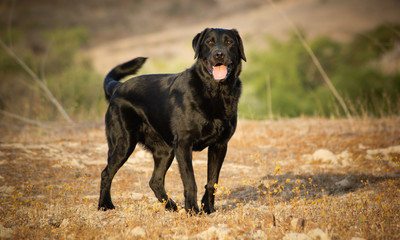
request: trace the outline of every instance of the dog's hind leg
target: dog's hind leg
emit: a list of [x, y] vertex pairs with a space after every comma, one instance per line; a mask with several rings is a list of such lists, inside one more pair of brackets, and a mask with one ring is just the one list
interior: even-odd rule
[[158, 147], [158, 149], [153, 151], [154, 165], [154, 170], [151, 179], [149, 183], [150, 186], [157, 198], [161, 202], [166, 203], [166, 209], [177, 211], [177, 207], [174, 201], [170, 199], [165, 190], [164, 183], [165, 185], [165, 177], [166, 173], [170, 166], [172, 162], [174, 157], [174, 153], [172, 148], [168, 148]]
[[98, 206], [98, 210], [115, 209], [111, 199], [111, 185], [114, 177], [117, 172], [127, 160], [132, 153], [138, 141], [137, 134], [138, 136], [138, 121], [134, 121], [138, 117], [134, 118], [128, 111], [123, 112], [115, 108], [110, 108], [106, 115], [106, 132], [108, 144], [109, 147], [107, 165], [101, 174], [100, 196]]

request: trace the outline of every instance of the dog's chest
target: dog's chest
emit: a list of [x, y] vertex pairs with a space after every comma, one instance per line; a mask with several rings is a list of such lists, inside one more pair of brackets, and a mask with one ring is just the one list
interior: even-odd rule
[[207, 138], [208, 137], [215, 137], [221, 135], [221, 134], [224, 130], [224, 125], [222, 120], [216, 119], [214, 120], [206, 123], [203, 127], [201, 133], [202, 136]]
[[225, 133], [228, 129], [229, 132], [229, 127], [226, 126], [222, 120], [217, 119], [212, 121], [208, 122], [202, 126], [200, 133], [200, 136], [195, 140], [194, 145], [194, 150], [201, 150], [207, 147], [212, 144], [219, 142], [224, 138]]

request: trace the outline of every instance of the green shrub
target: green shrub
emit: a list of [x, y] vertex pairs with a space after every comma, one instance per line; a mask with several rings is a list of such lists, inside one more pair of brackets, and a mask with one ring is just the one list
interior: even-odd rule
[[[268, 102], [267, 79], [270, 79], [272, 111], [275, 116], [292, 117], [303, 115], [329, 116], [334, 115], [340, 117], [345, 114], [328, 88], [316, 67], [296, 36], [292, 35], [287, 41], [281, 42], [272, 38], [267, 39], [269, 46], [268, 50], [250, 49], [248, 56], [249, 60], [244, 69], [242, 76], [244, 89], [239, 108], [241, 117], [248, 118], [262, 119], [268, 117]], [[350, 107], [353, 115], [384, 116], [390, 114], [399, 114], [400, 102], [398, 97], [400, 92], [400, 72], [385, 73], [373, 62], [379, 62], [382, 56], [393, 49], [400, 41], [400, 26], [388, 25], [383, 25], [371, 31], [358, 35], [349, 43], [340, 43], [326, 37], [321, 37], [311, 41], [310, 46], [334, 85]]]
[[[75, 119], [97, 119], [102, 118], [106, 108], [102, 87], [102, 76], [95, 71], [88, 60], [81, 53], [82, 49], [87, 45], [89, 38], [87, 31], [83, 28], [79, 27], [78, 28], [54, 30], [43, 33], [38, 39], [32, 39], [28, 40], [24, 38], [23, 33], [15, 33], [12, 38], [13, 46], [19, 56], [37, 75], [41, 77], [55, 97], [70, 115]], [[5, 80], [0, 83], [0, 108], [13, 113], [29, 118], [43, 120], [56, 120], [62, 118], [55, 107], [37, 85], [10, 56], [2, 52], [0, 55], [0, 77]]]

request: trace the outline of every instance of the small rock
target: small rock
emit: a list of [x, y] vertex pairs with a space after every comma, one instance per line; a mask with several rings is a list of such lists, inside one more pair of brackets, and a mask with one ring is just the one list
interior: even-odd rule
[[285, 234], [285, 236], [281, 239], [286, 240], [314, 240], [311, 237], [305, 234], [301, 233], [287, 233], [289, 234]]
[[69, 220], [67, 219], [63, 219], [60, 225], [60, 228], [64, 228], [68, 227], [69, 223]]
[[140, 237], [144, 238], [146, 236], [146, 232], [145, 231], [142, 227], [138, 226], [136, 227], [130, 231], [130, 235], [134, 237]]
[[255, 232], [251, 237], [253, 239], [266, 239], [268, 238], [266, 234], [261, 230], [259, 230]]
[[337, 155], [337, 157], [339, 160], [341, 165], [345, 166], [349, 166], [351, 164], [352, 158], [352, 154], [348, 151], [347, 150]]
[[226, 224], [219, 224], [218, 227], [214, 227], [214, 226], [211, 227], [205, 231], [202, 232], [195, 236], [198, 238], [203, 239], [229, 239], [233, 236], [231, 236], [233, 233], [233, 229], [229, 228], [228, 228]]
[[346, 178], [342, 180], [335, 183], [336, 186], [342, 188], [346, 189], [347, 188], [351, 187], [351, 185], [350, 181]]
[[360, 143], [358, 146], [359, 149], [363, 150], [369, 148], [364, 145]]
[[301, 218], [293, 218], [290, 222], [291, 231], [292, 230], [296, 232], [300, 232], [304, 231], [305, 223], [305, 219]]
[[336, 165], [339, 164], [338, 159], [332, 152], [326, 149], [320, 149], [316, 151], [315, 151], [313, 155], [312, 155], [314, 160], [316, 161], [320, 161], [327, 164], [332, 164]]
[[12, 231], [13, 233], [12, 229], [4, 227], [4, 226], [0, 224], [0, 238], [3, 238], [7, 239], [12, 237]]
[[317, 229], [314, 229], [308, 232], [307, 235], [311, 237], [312, 239], [325, 240], [330, 240], [330, 238], [324, 231], [319, 228], [315, 228]]

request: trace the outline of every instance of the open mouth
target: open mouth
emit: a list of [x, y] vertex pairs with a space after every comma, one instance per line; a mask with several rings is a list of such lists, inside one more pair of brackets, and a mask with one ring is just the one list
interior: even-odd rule
[[224, 65], [220, 63], [214, 65], [211, 70], [211, 73], [215, 80], [222, 80], [226, 78], [227, 78], [228, 74], [228, 66]]

